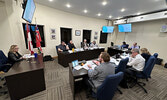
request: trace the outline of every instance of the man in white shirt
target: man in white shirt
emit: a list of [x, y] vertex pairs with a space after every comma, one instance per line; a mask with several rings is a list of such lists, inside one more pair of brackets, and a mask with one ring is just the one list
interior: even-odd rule
[[132, 54], [130, 58], [129, 57], [129, 61], [127, 65], [132, 67], [127, 69], [126, 68], [126, 72], [129, 74], [133, 75], [133, 73], [134, 75], [133, 70], [142, 71], [143, 71], [143, 69], [145, 65], [145, 60], [139, 53], [139, 49], [132, 49]]
[[98, 44], [97, 46], [96, 41], [93, 41], [90, 46], [91, 47], [98, 47]]

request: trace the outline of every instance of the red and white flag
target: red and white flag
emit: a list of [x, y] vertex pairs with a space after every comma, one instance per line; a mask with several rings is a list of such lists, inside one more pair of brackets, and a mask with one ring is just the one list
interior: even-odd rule
[[41, 54], [42, 52], [41, 43], [40, 42], [42, 41], [41, 38], [38, 27], [37, 28], [37, 24], [35, 28], [36, 30], [36, 47], [39, 48], [40, 52]]
[[35, 53], [34, 52], [32, 42], [30, 31], [28, 25], [29, 24], [26, 24], [27, 32], [27, 36], [28, 48], [31, 53], [31, 55]]

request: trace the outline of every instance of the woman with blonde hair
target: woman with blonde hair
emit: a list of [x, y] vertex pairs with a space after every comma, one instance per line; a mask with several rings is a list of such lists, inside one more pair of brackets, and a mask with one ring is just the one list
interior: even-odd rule
[[145, 60], [146, 63], [151, 55], [148, 50], [147, 48], [142, 48], [141, 51], [141, 55]]
[[18, 52], [18, 48], [19, 49], [17, 45], [11, 45], [10, 49], [8, 53], [8, 57], [9, 61], [13, 64], [16, 62], [23, 60], [22, 54], [21, 56]]

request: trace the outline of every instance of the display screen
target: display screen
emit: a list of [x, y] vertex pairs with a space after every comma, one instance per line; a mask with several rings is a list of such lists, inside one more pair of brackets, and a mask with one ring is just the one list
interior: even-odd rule
[[112, 26], [103, 26], [102, 29], [102, 33], [113, 33], [114, 29], [114, 27]]
[[36, 6], [35, 5], [34, 0], [28, 0], [24, 11], [23, 14], [22, 18], [30, 23], [32, 22], [32, 20], [35, 10]]
[[120, 24], [122, 25], [118, 25], [119, 32], [131, 32], [132, 31], [131, 28], [132, 25], [130, 24]]
[[74, 67], [75, 67], [79, 65], [78, 62], [78, 60], [74, 60], [76, 61], [72, 61], [73, 68]]

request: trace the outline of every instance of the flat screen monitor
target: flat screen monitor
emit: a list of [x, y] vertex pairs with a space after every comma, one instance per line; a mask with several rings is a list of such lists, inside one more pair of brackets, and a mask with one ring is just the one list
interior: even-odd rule
[[113, 33], [114, 29], [114, 27], [112, 26], [103, 26], [102, 29], [102, 33]]
[[74, 60], [76, 61], [72, 61], [72, 66], [75, 67], [79, 65], [78, 60]]
[[35, 10], [36, 6], [35, 5], [34, 0], [27, 0], [26, 6], [23, 13], [22, 18], [30, 23], [32, 22], [32, 20]]
[[119, 32], [131, 32], [132, 31], [131, 28], [132, 25], [130, 24], [122, 24], [118, 25]]

